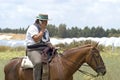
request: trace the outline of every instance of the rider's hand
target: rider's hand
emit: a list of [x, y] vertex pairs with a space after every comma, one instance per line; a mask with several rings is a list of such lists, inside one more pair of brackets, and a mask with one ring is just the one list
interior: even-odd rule
[[56, 48], [55, 47], [55, 45], [54, 47], [51, 43], [47, 43], [48, 46], [52, 49]]

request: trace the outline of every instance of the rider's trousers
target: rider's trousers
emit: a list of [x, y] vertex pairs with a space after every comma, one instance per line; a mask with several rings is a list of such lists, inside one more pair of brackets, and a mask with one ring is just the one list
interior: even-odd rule
[[42, 80], [42, 57], [41, 59], [42, 55], [41, 57], [41, 51], [39, 50], [27, 50], [27, 55], [33, 64], [34, 65], [33, 72], [33, 80]]

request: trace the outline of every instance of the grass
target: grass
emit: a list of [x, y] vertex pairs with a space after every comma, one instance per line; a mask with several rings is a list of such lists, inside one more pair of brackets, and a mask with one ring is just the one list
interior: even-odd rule
[[[110, 50], [106, 52], [102, 52], [102, 54], [101, 54], [106, 67], [107, 71], [106, 75], [102, 77], [98, 77], [96, 78], [89, 76], [87, 76], [81, 73], [77, 72], [74, 74], [74, 80], [120, 80], [120, 69], [119, 71], [120, 67], [120, 50], [116, 50], [115, 52], [111, 52], [111, 50]], [[96, 73], [92, 70], [91, 69], [91, 68], [82, 67], [80, 68], [88, 72], [95, 74]]]
[[17, 57], [24, 56], [25, 55], [25, 51], [15, 51], [9, 52], [11, 51], [8, 51], [4, 52], [0, 52], [0, 59], [2, 60], [11, 59]]
[[7, 62], [9, 60], [1, 60], [0, 58], [0, 80], [4, 80], [4, 66]]
[[[120, 69], [119, 71], [120, 67], [120, 48], [118, 49], [113, 52], [109, 49], [110, 50], [105, 50], [105, 52], [102, 52], [103, 62], [104, 60], [107, 69], [107, 73], [106, 74], [103, 78], [101, 77], [94, 78], [90, 76], [87, 76], [83, 74], [78, 72], [78, 70], [74, 75], [74, 80], [119, 80], [120, 78]], [[4, 66], [9, 60], [10, 59], [16, 57], [24, 56], [25, 54], [25, 50], [18, 50], [20, 51], [16, 50], [10, 50], [12, 51], [7, 50], [5, 51], [1, 51], [0, 54], [0, 80], [4, 80], [4, 75], [3, 70]], [[86, 67], [82, 66], [80, 69], [84, 70], [91, 73], [96, 74], [90, 67]]]
[[4, 70], [4, 65], [7, 64], [8, 61], [13, 58], [23, 56], [25, 55], [25, 51], [15, 51], [17, 50], [12, 51], [6, 50], [8, 51], [0, 52], [0, 80], [4, 80], [4, 73], [3, 68]]

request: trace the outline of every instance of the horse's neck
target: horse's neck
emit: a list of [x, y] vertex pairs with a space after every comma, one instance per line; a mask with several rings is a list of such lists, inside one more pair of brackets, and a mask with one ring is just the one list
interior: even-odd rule
[[62, 63], [63, 61], [63, 66], [65, 69], [66, 71], [67, 69], [67, 74], [71, 75], [69, 74], [73, 75], [74, 71], [75, 73], [77, 69], [78, 70], [80, 67], [85, 61], [86, 54], [88, 50], [87, 49], [89, 48], [85, 47], [87, 48], [83, 47], [83, 48], [78, 49], [80, 48], [76, 49], [75, 49], [68, 51], [66, 54], [65, 52], [61, 58]]

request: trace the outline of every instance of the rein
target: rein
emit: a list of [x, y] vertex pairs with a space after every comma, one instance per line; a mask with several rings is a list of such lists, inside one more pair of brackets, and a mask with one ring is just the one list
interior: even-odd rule
[[[98, 75], [95, 75], [85, 71], [79, 69], [77, 70], [83, 74], [88, 75], [86, 76], [98, 77]], [[60, 54], [62, 57], [75, 65], [79, 65], [77, 63], [72, 61], [66, 57], [62, 54], [60, 52]], [[87, 66], [86, 64], [85, 66]]]
[[78, 69], [78, 71], [88, 76], [97, 77], [99, 76], [97, 75], [96, 75], [89, 73], [89, 72]]

